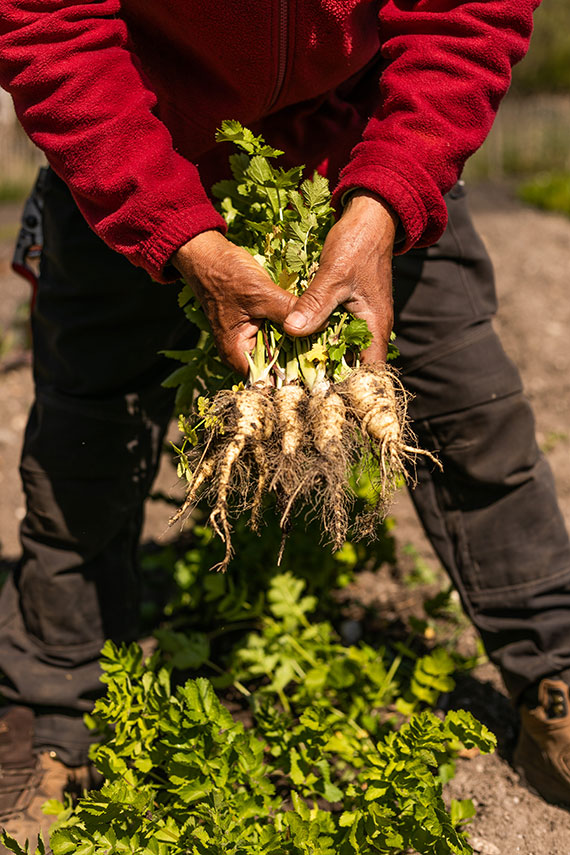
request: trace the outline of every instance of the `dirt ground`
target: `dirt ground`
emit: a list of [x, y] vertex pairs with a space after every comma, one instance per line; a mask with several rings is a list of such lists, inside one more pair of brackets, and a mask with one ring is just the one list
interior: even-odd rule
[[[501, 306], [497, 323], [504, 345], [521, 370], [527, 391], [536, 411], [538, 440], [554, 468], [564, 518], [570, 525], [570, 297], [568, 293], [570, 264], [570, 221], [559, 216], [541, 213], [518, 203], [508, 187], [481, 185], [470, 190], [471, 209], [495, 264]], [[522, 787], [509, 762], [516, 734], [517, 721], [496, 670], [488, 663], [460, 682], [448, 703], [470, 709], [498, 735], [499, 749], [494, 756], [460, 760], [456, 777], [447, 789], [454, 798], [474, 798], [479, 812], [471, 827], [472, 844], [478, 855], [570, 855], [570, 812], [548, 805]], [[25, 510], [16, 470], [22, 434], [32, 393], [29, 359], [22, 347], [23, 331], [11, 329], [16, 311], [29, 295], [29, 286], [9, 271], [11, 244], [17, 229], [18, 205], [0, 206], [0, 568], [7, 568], [18, 555], [17, 526]], [[402, 493], [394, 507], [399, 544], [412, 544], [422, 558], [435, 564], [435, 559], [416, 521], [409, 499]], [[145, 536], [164, 537], [168, 509], [154, 502], [148, 513]], [[160, 487], [169, 491], [172, 480], [171, 469], [165, 468]]]

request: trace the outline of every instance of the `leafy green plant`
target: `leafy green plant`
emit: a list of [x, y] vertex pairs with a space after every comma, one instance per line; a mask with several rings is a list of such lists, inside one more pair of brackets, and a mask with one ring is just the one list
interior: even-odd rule
[[570, 216], [570, 172], [548, 172], [539, 174], [531, 180], [523, 184], [518, 190], [518, 194], [522, 200], [545, 210], [560, 212]]
[[[329, 621], [314, 618], [319, 598], [307, 592], [306, 582], [289, 572], [273, 575], [264, 594], [256, 603], [256, 612], [243, 622], [239, 611], [234, 624], [214, 615], [207, 619], [220, 629], [210, 632], [177, 632], [166, 628], [155, 633], [169, 666], [182, 669], [202, 669], [219, 691], [237, 690], [251, 707], [257, 728], [267, 739], [272, 751], [287, 755], [290, 746], [287, 740], [295, 730], [295, 724], [310, 708], [318, 710], [323, 723], [335, 730], [334, 773], [348, 778], [363, 742], [380, 738], [418, 710], [437, 705], [440, 695], [453, 689], [452, 673], [471, 664], [458, 655], [439, 648], [421, 656], [412, 649], [412, 635], [406, 644], [385, 645], [378, 649], [365, 642], [344, 646]], [[234, 642], [217, 656], [212, 653], [220, 634]], [[223, 599], [223, 609], [230, 607], [232, 596]]]
[[[166, 620], [172, 628], [187, 630], [197, 628], [209, 632], [232, 632], [235, 624], [256, 621], [260, 615], [259, 604], [265, 602], [269, 581], [279, 572], [275, 558], [279, 550], [282, 534], [274, 517], [269, 515], [260, 538], [250, 531], [245, 516], [237, 520], [234, 533], [235, 556], [230, 575], [209, 572], [211, 562], [218, 563], [223, 556], [224, 547], [214, 536], [212, 528], [196, 523], [185, 539], [186, 548], [181, 551], [173, 546], [143, 555], [144, 608], [147, 632], [151, 632], [158, 622]], [[308, 593], [318, 596], [320, 612], [334, 617], [339, 610], [332, 593], [346, 586], [363, 566], [375, 567], [384, 562], [395, 563], [395, 546], [392, 534], [393, 521], [389, 518], [379, 525], [376, 541], [367, 545], [348, 540], [334, 553], [323, 547], [317, 525], [309, 520], [304, 527], [296, 527], [290, 534], [281, 561], [281, 571], [291, 571], [306, 582]], [[364, 497], [359, 506], [365, 508], [367, 503]], [[365, 484], [361, 482], [360, 487], [365, 495]]]
[[0, 180], [0, 203], [5, 203], [24, 202], [30, 191], [30, 187], [33, 181], [32, 177], [15, 181], [6, 179]]
[[555, 92], [570, 93], [570, 4], [567, 0], [560, 0], [555, 4], [545, 4], [535, 12], [535, 25], [529, 53], [522, 62], [513, 70], [513, 90], [518, 93], [525, 94], [540, 92]]
[[405, 585], [412, 588], [416, 586], [431, 585], [437, 582], [439, 574], [421, 555], [415, 546], [410, 543], [403, 545], [402, 553], [412, 559], [412, 567], [403, 579]]
[[[394, 559], [393, 543], [386, 529], [382, 537], [369, 549], [347, 542], [339, 553], [327, 554], [312, 537], [293, 536], [293, 547], [281, 571], [271, 563], [271, 544], [253, 537], [244, 524], [237, 529], [239, 549], [232, 574], [212, 574], [207, 569], [211, 560], [212, 532], [202, 525], [195, 528], [196, 544], [174, 563], [174, 576], [180, 593], [172, 599], [165, 612], [166, 622], [156, 635], [169, 664], [183, 671], [201, 668], [219, 689], [246, 685], [259, 698], [266, 698], [297, 715], [311, 703], [330, 708], [333, 718], [338, 709], [372, 734], [380, 734], [393, 709], [409, 715], [423, 705], [435, 706], [440, 693], [453, 689], [452, 672], [473, 665], [453, 651], [425, 652], [426, 622], [411, 620], [407, 644], [396, 643], [343, 645], [333, 623], [342, 624], [342, 613], [333, 592], [349, 582], [358, 568]], [[449, 590], [444, 590], [440, 609], [449, 601]], [[426, 606], [436, 603], [437, 594]]]
[[361, 728], [375, 734], [381, 731], [387, 709], [402, 692], [406, 693], [407, 706], [404, 714], [409, 715], [423, 703], [435, 706], [440, 694], [453, 688], [452, 673], [457, 669], [458, 661], [441, 648], [420, 658], [406, 644], [393, 651], [385, 646], [379, 650], [364, 642], [354, 645], [344, 646], [329, 622], [310, 619], [316, 607], [316, 598], [305, 594], [305, 583], [290, 573], [275, 576], [269, 587], [267, 610], [259, 629], [248, 634], [244, 640], [236, 643], [228, 664], [228, 673], [244, 683], [262, 680], [256, 692], [259, 697], [268, 696], [287, 710], [293, 709], [297, 714], [308, 706], [316, 704], [331, 712], [333, 719], [339, 710]]
[[[85, 796], [75, 807], [52, 802], [45, 809], [59, 815], [50, 842], [53, 855], [100, 855], [111, 852], [147, 855], [234, 853], [238, 855], [320, 853], [394, 853], [410, 847], [421, 853], [471, 853], [463, 828], [473, 812], [471, 801], [453, 802], [446, 811], [442, 798], [443, 786], [454, 774], [454, 757], [462, 744], [490, 751], [494, 738], [467, 713], [449, 713], [444, 721], [429, 711], [453, 685], [452, 672], [463, 664], [459, 656], [441, 649], [417, 653], [412, 632], [407, 642], [376, 648], [367, 643], [343, 646], [327, 616], [333, 613], [333, 599], [324, 595], [333, 586], [346, 583], [367, 552], [351, 544], [318, 567], [321, 551], [315, 545], [302, 557], [292, 555], [304, 577], [271, 566], [244, 525], [239, 531], [244, 550], [232, 575], [207, 573], [211, 531], [197, 526], [194, 545], [176, 562], [173, 573], [179, 590], [189, 601], [173, 600], [168, 622], [156, 631], [158, 648], [146, 664], [137, 645], [119, 649], [107, 642], [101, 660], [107, 691], [88, 720], [103, 736], [91, 756], [106, 780], [102, 790]], [[380, 545], [378, 555], [392, 555], [392, 548]], [[23, 855], [22, 847], [6, 841], [16, 855]], [[223, 703], [238, 711], [234, 719]], [[195, 679], [182, 682], [189, 671]]]
[[[411, 848], [425, 855], [473, 852], [460, 825], [469, 812], [460, 805], [447, 812], [437, 771], [449, 754], [449, 743], [491, 751], [494, 738], [466, 712], [450, 712], [443, 721], [426, 711], [414, 717], [398, 731], [376, 741], [367, 739], [353, 745], [352, 759], [358, 769], [348, 784], [337, 771], [338, 734], [321, 709], [308, 706], [293, 724], [274, 713], [271, 725], [279, 734], [270, 747], [267, 740], [269, 724], [262, 735], [234, 720], [217, 698], [209, 682], [199, 677], [173, 689], [169, 672], [156, 655], [144, 664], [138, 646], [117, 648], [107, 642], [101, 659], [108, 694], [97, 702], [92, 719], [110, 736], [92, 751], [94, 763], [107, 779], [101, 791], [86, 794], [74, 808], [52, 802], [46, 810], [60, 813], [49, 840], [53, 855], [106, 855], [110, 852], [137, 855], [211, 855], [229, 853], [244, 855], [340, 855], [392, 853]], [[19, 855], [27, 851], [4, 836], [5, 845]]]
[[543, 453], [548, 454], [555, 450], [560, 443], [567, 443], [570, 439], [570, 435], [565, 431], [549, 431], [541, 445], [541, 449]]

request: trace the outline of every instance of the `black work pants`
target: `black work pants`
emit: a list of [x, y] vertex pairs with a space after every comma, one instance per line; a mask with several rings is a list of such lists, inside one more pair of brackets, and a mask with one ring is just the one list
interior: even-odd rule
[[[9, 700], [33, 706], [37, 714], [37, 746], [54, 748], [69, 765], [83, 762], [89, 740], [80, 718], [100, 692], [98, 656], [105, 637], [118, 641], [137, 637], [137, 552], [142, 503], [153, 478], [172, 405], [172, 395], [159, 384], [172, 365], [156, 354], [159, 349], [184, 346], [189, 331], [177, 305], [177, 286], [158, 285], [104, 245], [86, 225], [62, 182], [49, 172], [45, 190], [44, 247], [38, 296], [33, 319], [36, 396], [26, 433], [21, 466], [28, 507], [21, 531], [24, 558], [0, 596], [0, 666], [5, 676], [2, 692]], [[548, 466], [536, 446], [532, 413], [522, 393], [518, 371], [504, 353], [490, 323], [496, 308], [491, 264], [469, 218], [460, 185], [447, 197], [451, 223], [440, 242], [428, 250], [414, 251], [395, 261], [396, 327], [403, 381], [415, 396], [410, 409], [421, 444], [438, 452], [444, 468], [440, 473], [421, 460], [413, 498], [426, 532], [460, 592], [465, 606], [514, 697], [538, 678], [570, 667], [570, 550]]]

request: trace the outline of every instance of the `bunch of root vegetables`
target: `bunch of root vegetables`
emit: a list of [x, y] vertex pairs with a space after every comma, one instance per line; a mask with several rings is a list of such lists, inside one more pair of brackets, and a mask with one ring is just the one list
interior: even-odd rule
[[[248, 354], [249, 377], [241, 383], [221, 364], [207, 323], [188, 285], [184, 286], [179, 300], [189, 320], [200, 327], [201, 336], [194, 350], [166, 352], [183, 363], [164, 384], [178, 388], [177, 405], [182, 442], [176, 449], [179, 475], [187, 480], [187, 496], [171, 523], [189, 515], [202, 497], [210, 505], [210, 524], [225, 544], [225, 555], [217, 569], [225, 570], [231, 559], [231, 517], [248, 511], [253, 530], [259, 529], [268, 494], [272, 494], [284, 538], [299, 512], [319, 517], [325, 538], [337, 549], [345, 542], [349, 526], [353, 537], [372, 536], [396, 484], [408, 476], [416, 454], [430, 454], [417, 448], [406, 420], [407, 396], [394, 370], [384, 364], [360, 365], [360, 354], [372, 340], [366, 323], [337, 308], [324, 331], [302, 338], [290, 337], [268, 321], [259, 332], [253, 353]], [[218, 141], [232, 141], [239, 151], [229, 158], [233, 178], [214, 185], [213, 193], [228, 224], [228, 238], [250, 252], [278, 285], [300, 296], [315, 275], [325, 237], [334, 220], [328, 183], [321, 175], [302, 181], [302, 167], [284, 170], [271, 163], [282, 154], [235, 121], [226, 121], [217, 135]], [[371, 498], [365, 511], [353, 518], [356, 484], [364, 477], [371, 486]]]

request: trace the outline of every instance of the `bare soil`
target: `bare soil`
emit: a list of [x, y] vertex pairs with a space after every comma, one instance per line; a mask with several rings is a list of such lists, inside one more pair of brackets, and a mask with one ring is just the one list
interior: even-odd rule
[[[497, 326], [506, 349], [519, 367], [536, 414], [538, 440], [548, 456], [556, 478], [562, 512], [570, 525], [570, 298], [568, 294], [570, 263], [570, 220], [536, 211], [518, 202], [507, 186], [481, 185], [470, 190], [471, 209], [495, 264], [500, 304]], [[516, 737], [517, 721], [497, 671], [488, 662], [460, 681], [448, 704], [469, 709], [497, 734], [500, 748], [494, 756], [459, 759], [456, 777], [448, 787], [450, 797], [475, 799], [479, 812], [471, 826], [472, 844], [478, 855], [570, 855], [570, 812], [548, 805], [521, 785], [509, 762]], [[24, 347], [25, 329], [13, 326], [18, 308], [29, 299], [29, 286], [12, 273], [9, 266], [12, 244], [17, 229], [18, 205], [0, 206], [0, 569], [7, 569], [18, 556], [17, 526], [25, 510], [17, 469], [23, 429], [32, 395], [29, 357]], [[436, 560], [418, 524], [408, 497], [402, 492], [394, 508], [399, 546], [412, 545], [422, 559], [436, 567]], [[144, 537], [165, 541], [169, 536], [166, 523], [170, 509], [156, 501], [149, 507]], [[170, 494], [174, 488], [172, 468], [166, 463], [159, 477], [159, 488]], [[389, 592], [376, 580], [368, 581], [377, 588], [370, 593], [381, 600]], [[471, 644], [473, 632], [467, 629], [465, 642]]]

